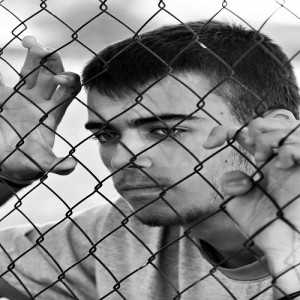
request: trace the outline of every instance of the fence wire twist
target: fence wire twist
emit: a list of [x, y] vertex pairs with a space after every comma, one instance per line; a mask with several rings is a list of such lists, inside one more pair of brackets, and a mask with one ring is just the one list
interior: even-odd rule
[[[6, 97], [0, 106], [0, 116], [2, 123], [15, 132], [19, 140], [10, 153], [3, 158], [0, 165], [4, 166], [14, 154], [21, 153], [40, 171], [34, 182], [23, 195], [16, 192], [7, 182], [14, 179], [7, 176], [0, 179], [14, 195], [14, 205], [10, 211], [1, 216], [1, 222], [15, 214], [21, 214], [31, 225], [33, 229], [30, 234], [34, 241], [24, 252], [16, 256], [12, 256], [9, 249], [0, 241], [1, 259], [7, 260], [7, 267], [0, 270], [1, 277], [5, 280], [11, 279], [24, 295], [31, 299], [52, 299], [47, 292], [51, 291], [55, 292], [60, 291], [62, 299], [138, 299], [141, 290], [147, 295], [154, 295], [153, 291], [142, 290], [148, 288], [160, 288], [147, 281], [148, 272], [158, 274], [162, 286], [166, 291], [166, 299], [242, 299], [240, 294], [236, 295], [235, 284], [241, 293], [248, 293], [249, 299], [269, 299], [272, 290], [281, 289], [275, 284], [281, 275], [275, 277], [270, 274], [264, 260], [253, 248], [255, 238], [273, 223], [279, 219], [299, 233], [296, 227], [285, 217], [284, 209], [297, 200], [298, 195], [281, 207], [262, 185], [256, 185], [266, 179], [263, 170], [278, 153], [274, 153], [263, 165], [257, 167], [236, 143], [236, 136], [248, 126], [248, 122], [242, 125], [235, 135], [224, 145], [211, 153], [205, 159], [201, 159], [183, 142], [172, 135], [172, 130], [200, 112], [213, 121], [217, 125], [221, 125], [222, 121], [208, 111], [206, 99], [224, 83], [231, 80], [258, 101], [254, 117], [262, 116], [268, 109], [262, 97], [234, 77], [235, 69], [255, 47], [260, 47], [282, 67], [282, 73], [277, 76], [290, 80], [286, 75], [285, 66], [272, 52], [263, 45], [264, 39], [258, 34], [278, 10], [284, 10], [299, 19], [284, 3], [278, 3], [278, 7], [263, 23], [259, 29], [253, 27], [236, 13], [228, 8], [229, 1], [224, 1], [213, 16], [209, 16], [203, 27], [212, 22], [221, 12], [226, 11], [239, 19], [242, 24], [257, 32], [257, 43], [232, 64], [228, 64], [225, 60], [208, 48], [199, 38], [199, 33], [186, 23], [182, 21], [169, 11], [167, 3], [157, 0], [157, 11], [145, 21], [138, 30], [134, 30], [110, 11], [110, 1], [99, 1], [98, 10], [92, 18], [77, 28], [73, 28], [64, 20], [51, 11], [50, 1], [44, 0], [39, 1], [39, 9], [33, 7], [32, 14], [25, 19], [20, 18], [7, 1], [0, 2], [0, 13], [10, 14], [12, 20], [19, 23], [11, 32], [11, 39], [1, 48], [0, 59], [20, 77], [11, 94]], [[74, 100], [89, 111], [94, 116], [98, 116], [101, 127], [98, 131], [81, 140], [75, 145], [48, 125], [49, 116], [69, 101], [70, 97], [49, 110], [44, 110], [22, 90], [28, 78], [43, 67], [53, 74], [53, 70], [46, 65], [50, 57], [56, 53], [75, 44], [79, 44], [92, 55], [103, 62], [103, 73], [110, 72], [111, 64], [119, 55], [133, 44], [137, 44], [149, 55], [153, 56], [163, 67], [165, 73], [140, 89], [132, 88], [134, 95], [132, 105], [109, 119], [105, 119], [101, 114], [78, 97]], [[127, 163], [104, 178], [100, 178], [89, 169], [76, 155], [76, 151], [92, 137], [134, 108], [143, 109], [150, 117], [154, 117], [168, 129], [165, 136], [134, 154], [128, 145], [118, 142], [131, 156]], [[277, 215], [251, 236], [246, 234], [227, 210], [227, 205], [234, 197], [223, 199], [222, 191], [202, 172], [206, 164], [228, 149], [230, 149], [248, 161], [254, 171], [251, 176], [253, 182], [264, 194], [277, 210]], [[193, 237], [193, 229], [221, 213], [225, 213], [239, 228], [243, 235], [247, 237], [241, 251], [219, 261], [194, 278], [185, 281], [181, 286], [161, 261], [165, 259], [172, 263], [179, 257], [166, 257], [165, 253], [170, 253], [176, 248], [185, 251], [181, 243], [186, 243], [201, 254], [206, 246]], [[19, 43], [28, 29], [28, 23], [41, 14], [47, 14], [69, 30], [68, 41], [52, 51], [28, 74], [20, 74], [13, 62], [5, 57], [11, 44]], [[173, 69], [174, 62], [180, 60], [183, 53], [194, 44], [205, 49], [227, 69], [228, 73], [227, 77], [215, 84], [204, 96], [199, 94], [180, 77]], [[136, 162], [141, 156], [157, 147], [166, 140], [171, 140], [186, 151], [196, 161], [191, 171], [182, 178], [166, 187], [151, 175]], [[217, 210], [199, 221], [190, 224], [172, 203], [172, 199], [167, 199], [168, 192], [187, 181], [194, 176], [199, 176], [223, 201]], [[121, 173], [127, 168], [134, 168], [152, 183], [161, 189], [159, 195], [138, 208], [129, 213], [102, 192], [103, 185], [113, 177]], [[144, 97], [150, 90], [170, 78], [199, 100], [193, 110], [170, 128], [167, 122], [148, 107]], [[184, 27], [191, 35], [184, 48], [168, 61], [161, 58], [156, 52], [145, 45], [141, 33], [147, 25], [162, 13], [166, 14]], [[95, 20], [108, 16], [131, 33], [132, 42], [128, 47], [106, 61], [93, 49], [81, 41], [80, 36], [82, 30]], [[48, 184], [49, 174], [61, 163], [71, 156], [97, 183], [92, 191], [74, 205], [70, 205]], [[157, 241], [156, 247], [148, 246], [150, 238], [142, 235], [140, 231], [135, 229], [136, 219], [140, 212], [154, 205], [161, 200], [174, 214], [183, 226], [178, 235], [161, 244]], [[48, 129], [69, 147], [69, 152], [64, 158], [47, 170], [23, 150], [27, 137], [40, 128]], [[85, 225], [74, 216], [75, 209], [94, 195], [99, 195], [114, 210], [114, 215], [119, 217], [118, 227], [101, 231], [101, 237], [86, 231]], [[41, 186], [45, 188], [65, 206], [64, 217], [41, 229], [22, 209], [27, 197]], [[241, 282], [228, 279], [220, 272], [229, 260], [244, 252], [253, 254], [269, 278], [265, 284], [258, 283], [258, 289], [245, 291], [241, 286]], [[127, 272], [116, 273], [116, 268], [111, 268], [112, 263], [119, 264], [118, 258], [111, 262], [101, 255], [104, 246], [110, 245], [110, 237], [125, 234], [131, 237], [147, 259], [140, 265], [129, 266]], [[68, 249], [48, 250], [46, 242], [49, 234], [58, 233], [65, 224], [71, 224], [73, 229], [84, 243], [85, 253], [75, 261], [68, 261], [62, 264], [55, 256], [61, 251], [72, 251]], [[15, 93], [20, 95], [40, 111], [41, 116], [36, 124], [30, 131], [21, 134], [3, 114]], [[47, 280], [47, 274], [40, 274], [42, 288], [35, 290], [27, 285], [23, 269], [18, 270], [18, 264], [35, 250], [39, 251], [52, 269]], [[111, 285], [99, 290], [97, 296], [88, 290], [86, 298], [82, 298], [82, 285], [87, 279], [82, 278], [83, 283], [73, 282], [73, 272], [80, 272], [90, 260], [102, 270]], [[215, 295], [197, 295], [198, 287], [211, 284], [218, 285]], [[137, 282], [135, 289], [129, 292], [123, 287], [134, 277]], [[73, 96], [88, 82], [84, 82], [73, 91]], [[281, 140], [281, 145], [298, 127], [298, 126]], [[297, 56], [298, 52], [290, 58], [290, 62]], [[138, 280], [138, 276], [145, 276], [144, 280]], [[96, 284], [98, 274], [92, 280]], [[75, 243], [74, 247], [84, 247]], [[295, 267], [293, 264], [287, 272]], [[28, 261], [34, 264], [31, 257]], [[180, 269], [180, 261], [176, 267]]]

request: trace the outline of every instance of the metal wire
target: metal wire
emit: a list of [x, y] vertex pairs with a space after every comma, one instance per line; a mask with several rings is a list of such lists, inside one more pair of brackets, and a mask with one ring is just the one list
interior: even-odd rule
[[[283, 10], [299, 19], [296, 13], [290, 10], [286, 3], [279, 3], [276, 9], [264, 20], [259, 29], [255, 28], [239, 14], [229, 8], [230, 1], [223, 1], [213, 16], [207, 16], [207, 20], [197, 32], [170, 11], [165, 1], [157, 1], [157, 10], [136, 29], [114, 14], [110, 8], [110, 0], [98, 0], [98, 10], [90, 19], [75, 27], [52, 11], [50, 0], [37, 0], [31, 14], [25, 18], [19, 16], [8, 0], [1, 0], [0, 5], [0, 13], [8, 13], [12, 19], [19, 24], [11, 30], [10, 38], [2, 47], [0, 53], [1, 62], [20, 77], [11, 94], [2, 100], [0, 108], [0, 121], [18, 137], [18, 141], [0, 162], [0, 171], [16, 155], [23, 155], [23, 159], [32, 163], [40, 172], [35, 183], [31, 185], [25, 193], [16, 192], [2, 176], [0, 180], [14, 195], [14, 205], [9, 211], [0, 215], [0, 223], [15, 215], [22, 215], [30, 225], [33, 244], [20, 254], [14, 256], [0, 239], [0, 257], [8, 261], [7, 267], [0, 270], [0, 277], [7, 281], [11, 277], [22, 293], [30, 299], [50, 299], [50, 293], [61, 293], [61, 299], [83, 299], [79, 291], [86, 279], [82, 279], [78, 289], [73, 277], [77, 270], [83, 271], [92, 259], [94, 266], [93, 282], [96, 290], [97, 272], [102, 269], [112, 284], [94, 293], [94, 298], [87, 295], [84, 299], [141, 299], [139, 295], [154, 295], [156, 289], [165, 291], [165, 299], [240, 299], [241, 295], [235, 292], [246, 293], [249, 299], [271, 299], [272, 289], [280, 291], [285, 294], [276, 283], [281, 276], [298, 266], [298, 261], [281, 274], [272, 276], [260, 254], [255, 249], [255, 238], [275, 222], [283, 222], [299, 234], [299, 230], [285, 215], [285, 209], [297, 201], [300, 195], [296, 195], [283, 205], [278, 204], [270, 192], [261, 184], [265, 179], [265, 170], [276, 158], [277, 152], [259, 167], [241, 150], [236, 141], [240, 132], [248, 126], [250, 120], [246, 121], [226, 144], [210, 153], [206, 158], [200, 159], [187, 144], [171, 135], [172, 130], [200, 112], [204, 114], [216, 125], [221, 125], [222, 121], [207, 109], [208, 96], [217, 91], [224, 84], [231, 82], [256, 99], [255, 118], [262, 116], [266, 109], [265, 98], [236, 78], [236, 70], [257, 47], [261, 47], [281, 68], [282, 73], [277, 76], [294, 84], [287, 74], [287, 63], [283, 63], [264, 44], [265, 38], [259, 34], [270, 21], [274, 15]], [[110, 71], [112, 63], [125, 52], [130, 51], [132, 45], [136, 45], [159, 62], [164, 70], [160, 76], [147, 83], [142, 87], [130, 86], [133, 104], [111, 118], [107, 119], [77, 96], [74, 101], [91, 114], [98, 117], [102, 127], [96, 132], [74, 143], [70, 142], [67, 137], [52, 129], [47, 122], [50, 115], [70, 100], [80, 89], [90, 82], [83, 82], [70, 97], [47, 111], [25, 94], [22, 89], [31, 75], [43, 68], [54, 74], [46, 64], [50, 56], [60, 51], [66, 50], [78, 44], [92, 56], [98, 58], [103, 64], [102, 72], [96, 74], [90, 81]], [[81, 147], [114, 121], [118, 120], [134, 109], [143, 109], [161, 125], [169, 128], [166, 135], [137, 153], [133, 153], [129, 146], [118, 140], [119, 145], [131, 155], [129, 162], [101, 179], [76, 155]], [[276, 215], [250, 236], [241, 227], [236, 219], [228, 210], [228, 206], [236, 197], [224, 198], [219, 186], [206, 175], [204, 170], [208, 163], [229, 150], [243, 158], [254, 170], [251, 175], [253, 183], [277, 211]], [[164, 258], [170, 264], [177, 263], [174, 267], [179, 275], [182, 261], [177, 257], [168, 257], [176, 247], [181, 252], [187, 243], [203, 261], [204, 244], [193, 236], [196, 228], [221, 214], [226, 215], [236, 226], [245, 238], [243, 249], [212, 264], [206, 262], [204, 274], [202, 270], [196, 278], [186, 280], [184, 287], [180, 285], [164, 264]], [[39, 65], [24, 76], [19, 73], [13, 61], [6, 56], [14, 42], [19, 44], [29, 28], [30, 22], [42, 14], [48, 15], [69, 31], [66, 41], [41, 60]], [[202, 31], [223, 12], [229, 13], [257, 34], [256, 43], [231, 64], [206, 46], [199, 37]], [[190, 172], [166, 188], [137, 163], [140, 157], [159, 147], [166, 140], [170, 140], [178, 147], [185, 151], [194, 162]], [[227, 70], [227, 76], [215, 83], [205, 95], [200, 95], [180, 77], [174, 66], [182, 57], [185, 52], [195, 45], [205, 50]], [[159, 195], [129, 213], [102, 192], [103, 186], [115, 176], [118, 176], [128, 168], [133, 168], [162, 190]], [[160, 85], [170, 78], [198, 100], [195, 109], [171, 127], [146, 104], [145, 97], [152, 88]], [[195, 176], [207, 184], [207, 188], [223, 201], [218, 209], [201, 220], [191, 223], [180, 212], [166, 195]], [[161, 14], [165, 14], [184, 27], [191, 35], [190, 39], [182, 49], [167, 61], [145, 44], [142, 31]], [[131, 32], [131, 43], [107, 61], [101, 55], [81, 40], [81, 32], [94, 21], [108, 17]], [[52, 171], [61, 163], [71, 157], [96, 183], [92, 190], [73, 205], [69, 204], [49, 183]], [[164, 241], [158, 240], [155, 246], [149, 244], [152, 232], [163, 232], [158, 228], [149, 228], [149, 237], [143, 236], [143, 231], [136, 230], [140, 213], [156, 205], [161, 202], [168, 208], [181, 224], [178, 235], [169, 237]], [[34, 132], [42, 128], [50, 131], [69, 148], [68, 152], [61, 160], [49, 169], [44, 169], [38, 161], [24, 150], [27, 138]], [[238, 280], [227, 279], [222, 271], [231, 260], [245, 253], [251, 253], [265, 273], [265, 284], [255, 291], [249, 290], [245, 292]], [[35, 223], [24, 209], [24, 205], [31, 194], [38, 192], [42, 186], [64, 206], [64, 217], [43, 227]], [[118, 220], [116, 228], [101, 228], [99, 235], [95, 234], [95, 227], [91, 233], [74, 213], [77, 208], [89, 200], [94, 195], [104, 200]], [[111, 246], [111, 240], [127, 234], [133, 242], [131, 246], [138, 247], [145, 259], [139, 264], [134, 263], [125, 275], [123, 270], [117, 273], [118, 264], [127, 265], [122, 261], [111, 261], [102, 255], [103, 247]], [[28, 105], [36, 108], [40, 113], [40, 117], [33, 128], [21, 134], [12, 121], [7, 119], [4, 114], [6, 108], [15, 95], [21, 95]], [[73, 247], [84, 247], [83, 254], [71, 263], [62, 261], [55, 251], [47, 248], [46, 240], [66, 228], [70, 226], [84, 246], [75, 243]], [[23, 273], [16, 267], [23, 263], [24, 258], [38, 252], [49, 265], [49, 279], [41, 278], [41, 288], [37, 291], [27, 285]], [[210, 285], [216, 290], [216, 295], [197, 294]], [[128, 292], [125, 286], [134, 279], [139, 278], [134, 290]], [[150, 279], [149, 274], [158, 274], [161, 286], [156, 286]], [[298, 129], [298, 125], [279, 142], [278, 148]], [[31, 262], [39, 268], [39, 260]], [[116, 249], [128, 246], [115, 244]], [[194, 271], [198, 263], [189, 267]], [[295, 59], [299, 50], [289, 60]], [[103, 221], [99, 219], [95, 225], [99, 225]], [[257, 277], [256, 283], [264, 279]], [[137, 262], [143, 259], [133, 257]], [[67, 248], [59, 251], [72, 251]], [[30, 273], [27, 277], [34, 278]]]

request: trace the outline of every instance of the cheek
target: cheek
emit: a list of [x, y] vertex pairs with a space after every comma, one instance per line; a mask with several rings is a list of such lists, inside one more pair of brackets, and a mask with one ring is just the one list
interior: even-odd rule
[[181, 156], [185, 158], [183, 162], [188, 162], [190, 166], [191, 164], [195, 166], [202, 162], [204, 159], [210, 155], [210, 151], [205, 150], [202, 145], [204, 141], [203, 138], [194, 137], [194, 138], [189, 141], [187, 141], [182, 144], [186, 147], [185, 148], [181, 147]]
[[111, 167], [112, 155], [112, 151], [107, 151], [109, 150], [100, 147], [99, 150], [100, 157], [102, 161], [106, 168], [110, 169]]
[[209, 156], [207, 152], [207, 157], [211, 157], [203, 164], [203, 167], [202, 174], [209, 179], [213, 178], [215, 182], [219, 182], [220, 179], [224, 173], [232, 169], [233, 160], [231, 148], [227, 148], [218, 153], [216, 149], [213, 151], [209, 151]]
[[194, 171], [194, 168], [198, 165], [201, 160], [203, 156], [203, 150], [201, 146], [193, 145], [188, 145], [184, 142], [181, 143], [185, 146], [184, 147], [179, 144], [173, 144], [169, 146], [165, 147], [164, 151], [161, 153], [160, 160], [163, 165], [171, 170], [173, 169], [174, 176], [178, 177], [179, 174], [182, 177], [186, 176]]

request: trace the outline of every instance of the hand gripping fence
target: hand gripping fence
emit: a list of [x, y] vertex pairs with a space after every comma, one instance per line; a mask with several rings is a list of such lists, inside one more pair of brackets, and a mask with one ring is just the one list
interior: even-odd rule
[[[0, 119], [19, 136], [19, 141], [0, 163], [1, 168], [15, 152], [20, 152], [40, 170], [41, 175], [25, 190], [16, 193], [14, 187], [22, 183], [7, 177], [0, 180], [13, 194], [8, 210], [0, 209], [0, 225], [14, 216], [22, 216], [31, 227], [21, 227], [16, 230], [23, 233], [24, 240], [16, 241], [16, 249], [24, 249], [20, 252], [13, 252], [14, 246], [0, 239], [0, 277], [14, 286], [29, 299], [159, 299], [218, 299], [272, 299], [272, 291], [281, 289], [277, 284], [279, 277], [271, 274], [263, 257], [253, 247], [255, 238], [278, 219], [299, 233], [297, 229], [285, 216], [285, 208], [297, 201], [298, 195], [289, 200], [285, 206], [280, 207], [267, 190], [258, 184], [266, 178], [262, 171], [277, 155], [276, 151], [258, 168], [236, 141], [237, 135], [248, 126], [249, 120], [243, 123], [235, 135], [222, 146], [212, 151], [208, 156], [201, 160], [184, 141], [171, 134], [172, 130], [166, 121], [149, 108], [145, 99], [146, 93], [168, 78], [185, 88], [187, 94], [193, 94], [198, 100], [193, 111], [172, 126], [177, 127], [201, 111], [217, 125], [222, 125], [222, 120], [207, 110], [207, 98], [229, 79], [234, 81], [234, 86], [244, 90], [256, 100], [253, 118], [264, 116], [267, 110], [265, 98], [234, 77], [236, 69], [256, 47], [261, 47], [282, 70], [278, 77], [294, 84], [287, 74], [285, 65], [263, 44], [264, 38], [259, 34], [271, 22], [273, 15], [283, 12], [295, 20], [300, 18], [284, 2], [273, 2], [277, 6], [262, 20], [260, 28], [255, 28], [236, 11], [230, 9], [230, 1], [218, 1], [218, 9], [205, 17], [203, 28], [225, 12], [241, 24], [257, 32], [257, 44], [248, 49], [236, 60], [230, 64], [203, 43], [199, 37], [202, 27], [197, 32], [189, 23], [185, 23], [169, 9], [168, 1], [151, 0], [156, 6], [152, 14], [145, 17], [137, 29], [132, 29], [112, 7], [122, 6], [121, 10], [129, 10], [132, 3], [90, 0], [79, 8], [90, 5], [95, 8], [89, 20], [79, 18], [80, 24], [69, 17], [64, 18], [59, 12], [59, 6], [64, 2], [45, 0], [27, 2], [29, 7], [25, 18], [18, 8], [18, 4], [25, 6], [23, 1], [2, 0], [0, 4], [0, 14], [6, 17], [13, 25], [1, 45], [0, 59], [4, 70], [17, 74], [20, 78], [12, 93], [1, 100]], [[139, 108], [168, 128], [166, 135], [137, 153], [133, 153], [129, 144], [117, 141], [131, 156], [127, 163], [110, 174], [104, 176], [93, 171], [85, 163], [84, 154], [77, 154], [83, 146], [87, 145], [93, 134], [74, 142], [69, 141], [67, 136], [50, 128], [46, 123], [49, 116], [62, 103], [46, 112], [29, 97], [21, 93], [29, 75], [43, 67], [51, 54], [61, 51], [64, 60], [64, 51], [76, 57], [76, 49], [80, 49], [78, 59], [84, 48], [86, 60], [97, 56], [103, 65], [102, 73], [113, 72], [112, 65], [123, 51], [130, 51], [132, 44], [139, 45], [147, 56], [155, 59], [164, 69], [163, 73], [139, 89], [134, 86], [130, 87], [134, 92], [134, 104], [107, 120], [92, 107], [87, 106], [83, 93], [76, 96], [71, 105], [79, 103], [82, 113], [86, 110], [97, 116], [104, 128], [131, 110]], [[244, 158], [252, 168], [251, 179], [277, 211], [276, 217], [248, 236], [226, 208], [234, 196], [224, 198], [221, 189], [203, 171], [207, 163], [217, 158], [227, 149]], [[89, 192], [74, 204], [70, 204], [51, 184], [51, 170], [44, 170], [35, 159], [22, 150], [27, 137], [42, 125], [55, 133], [56, 138], [68, 148], [65, 158], [72, 157], [95, 184]], [[55, 42], [58, 46], [48, 55], [44, 57], [31, 73], [21, 78], [11, 49], [21, 48], [21, 40], [31, 29], [31, 24], [37, 19], [41, 22], [46, 17], [60, 30], [66, 43]], [[195, 161], [189, 173], [165, 188], [137, 162], [140, 157], [158, 147], [168, 140], [185, 150]], [[183, 53], [194, 45], [205, 50], [227, 70], [227, 76], [215, 83], [205, 95], [200, 95], [173, 70], [174, 63], [182, 58]], [[198, 176], [223, 201], [214, 212], [198, 221], [190, 224], [167, 196], [169, 192], [194, 176]], [[226, 258], [216, 259], [207, 256], [210, 246], [203, 244], [192, 235], [194, 230], [220, 213], [225, 214], [239, 229], [246, 238], [241, 251]], [[131, 211], [125, 210], [103, 190], [104, 186], [112, 177], [125, 172], [125, 168], [133, 168], [162, 190], [158, 196]], [[167, 16], [172, 22], [183, 26], [191, 35], [179, 52], [165, 60], [145, 43], [141, 35], [162, 15]], [[132, 40], [126, 48], [107, 60], [97, 54], [111, 33], [109, 27], [98, 37], [99, 43], [85, 44], [84, 34], [88, 28], [93, 28], [93, 22], [108, 18], [121, 31], [125, 29]], [[144, 231], [134, 228], [139, 223], [135, 216], [161, 200], [183, 226], [171, 229], [178, 233], [162, 240], [154, 240], [163, 229], [142, 226]], [[2, 115], [14, 94], [21, 94], [26, 101], [43, 113], [35, 127], [25, 134], [20, 134], [14, 127], [14, 123]], [[55, 221], [42, 226], [33, 221], [32, 213], [23, 209], [29, 196], [39, 192], [42, 187], [63, 209], [63, 215]], [[251, 253], [257, 259], [260, 270], [264, 275], [257, 275], [256, 280], [231, 278], [230, 273], [223, 272], [227, 262], [243, 253]], [[87, 223], [75, 214], [92, 197], [96, 197], [103, 204], [103, 210], [111, 212], [101, 214], [97, 220], [92, 214], [86, 218]], [[114, 227], [100, 229], [101, 225], [111, 221], [103, 220], [108, 216], [115, 216]], [[204, 266], [199, 272], [195, 272], [195, 261], [201, 258]], [[71, 241], [57, 241], [57, 246], [54, 238], [69, 237], [61, 232], [67, 230]], [[279, 147], [295, 131], [296, 127], [282, 138]], [[295, 62], [300, 47], [289, 57], [289, 61]], [[198, 1], [195, 5], [199, 7], [209, 5], [209, 1]], [[286, 271], [291, 272], [299, 264], [294, 261]], [[129, 262], [131, 248], [136, 246], [135, 255]], [[123, 235], [129, 236], [130, 244], [123, 244]], [[74, 190], [81, 186], [80, 180], [72, 185]], [[77, 1], [69, 5], [74, 9], [81, 3]], [[61, 186], [67, 177], [59, 177]], [[171, 231], [167, 226], [162, 236]], [[181, 2], [182, 7], [188, 6], [188, 2]], [[53, 29], [48, 31], [50, 35], [56, 34]], [[9, 231], [9, 235], [13, 241], [14, 234]], [[115, 253], [109, 258], [109, 252]], [[89, 83], [83, 81], [82, 86]], [[157, 283], [153, 278], [159, 278]]]

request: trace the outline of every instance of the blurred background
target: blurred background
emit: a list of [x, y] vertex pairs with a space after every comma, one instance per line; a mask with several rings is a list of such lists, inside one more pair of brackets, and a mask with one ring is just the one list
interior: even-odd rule
[[[17, 83], [18, 77], [16, 73], [7, 63], [11, 64], [16, 70], [20, 71], [26, 52], [22, 47], [19, 39], [13, 39], [16, 34], [21, 38], [27, 35], [35, 35], [43, 44], [60, 50], [66, 70], [80, 73], [85, 64], [94, 55], [83, 44], [96, 53], [107, 45], [133, 35], [132, 31], [136, 31], [142, 28], [142, 32], [155, 28], [161, 25], [179, 23], [172, 15], [184, 22], [202, 19], [209, 19], [215, 15], [216, 20], [233, 22], [258, 29], [262, 26], [262, 31], [274, 39], [292, 59], [298, 79], [300, 78], [300, 60], [297, 54], [300, 49], [299, 34], [300, 30], [300, 1], [294, 0], [279, 1], [271, 0], [226, 0], [227, 5], [224, 9], [221, 0], [164, 0], [165, 11], [160, 11], [158, 0], [109, 0], [105, 2], [107, 13], [101, 13], [99, 7], [102, 3], [97, 0], [2, 0], [0, 4], [0, 45], [2, 52], [0, 63], [0, 69], [8, 85], [13, 86]], [[34, 185], [20, 192], [20, 197], [24, 197], [20, 208], [34, 223], [41, 223], [62, 218], [66, 212], [66, 206], [57, 196], [64, 200], [69, 207], [76, 206], [74, 211], [78, 211], [97, 204], [104, 204], [106, 200], [99, 194], [92, 194], [97, 181], [84, 167], [78, 165], [77, 169], [70, 175], [64, 176], [50, 175], [46, 183], [56, 194], [41, 185], [27, 195], [26, 194]], [[67, 112], [58, 132], [74, 146], [78, 144], [90, 134], [83, 128], [87, 118], [86, 107], [79, 101], [86, 102], [86, 96], [83, 90], [79, 96], [80, 101], [74, 100]], [[76, 148], [75, 156], [101, 181], [109, 175], [98, 157], [97, 142], [87, 141]], [[28, 222], [23, 215], [16, 211], [10, 214], [16, 199], [12, 199], [0, 209], [0, 219], [9, 214], [0, 223], [0, 227], [4, 227]], [[112, 200], [119, 196], [114, 189], [111, 181], [107, 180], [100, 191], [106, 197]], [[58, 137], [54, 148], [58, 156], [65, 156], [71, 148]], [[111, 16], [114, 16], [127, 25], [130, 29], [126, 28]], [[78, 35], [77, 41], [72, 39], [72, 34], [76, 31]]]

